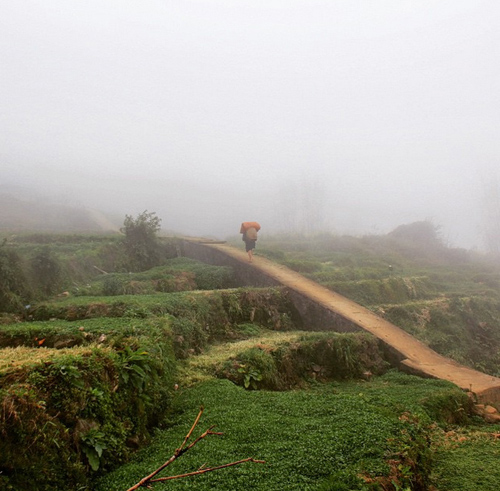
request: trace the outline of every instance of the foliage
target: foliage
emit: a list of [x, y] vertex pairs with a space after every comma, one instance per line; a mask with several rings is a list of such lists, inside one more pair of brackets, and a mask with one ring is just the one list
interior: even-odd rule
[[[393, 485], [396, 490], [406, 490], [425, 491], [429, 489], [430, 479], [430, 475], [432, 468], [432, 460], [430, 436], [430, 430], [429, 426], [422, 423], [417, 415], [406, 412], [399, 417], [401, 425], [398, 435], [394, 438], [389, 440], [392, 444], [393, 450], [388, 460], [391, 469], [387, 480]], [[376, 483], [385, 479], [374, 479]]]
[[253, 347], [237, 354], [219, 366], [216, 373], [220, 378], [227, 378], [239, 385], [253, 389], [261, 388], [273, 390], [283, 390], [303, 385], [305, 381], [321, 381], [368, 377], [382, 373], [387, 369], [388, 365], [379, 349], [378, 341], [373, 337], [364, 333], [341, 334], [335, 333], [316, 333], [302, 336], [299, 340], [274, 347], [258, 343]]
[[472, 296], [468, 298], [440, 298], [431, 302], [414, 302], [403, 305], [382, 305], [378, 311], [387, 319], [411, 333], [437, 351], [464, 364], [493, 375], [500, 375], [500, 357], [498, 348], [500, 344], [500, 331], [497, 327], [500, 323], [500, 299], [495, 299], [488, 297]]
[[496, 490], [500, 481], [500, 466], [498, 466], [498, 460], [500, 453], [500, 425], [491, 425], [487, 428], [474, 426], [463, 428], [454, 428], [448, 431], [435, 432], [433, 447], [435, 461], [431, 478], [435, 487], [443, 491], [473, 491], [477, 490], [488, 491]]
[[303, 259], [298, 260], [296, 259], [288, 259], [283, 261], [284, 264], [291, 269], [300, 273], [313, 273], [321, 270], [322, 266], [320, 262], [311, 260]]
[[48, 296], [57, 292], [60, 284], [61, 274], [61, 267], [52, 250], [47, 245], [37, 252], [31, 260], [31, 269], [32, 275], [36, 283], [44, 295]]
[[[135, 296], [97, 297], [73, 297], [40, 303], [28, 311], [29, 319], [34, 320], [59, 319], [73, 321], [102, 317], [111, 317], [146, 318], [150, 316], [171, 316], [175, 318], [172, 325], [177, 356], [184, 358], [191, 353], [200, 352], [208, 342], [239, 337], [237, 325], [246, 322], [254, 322], [263, 326], [278, 330], [287, 330], [293, 326], [291, 302], [286, 292], [279, 288], [266, 288], [264, 289], [249, 289], [225, 290], [202, 293], [189, 292]], [[17, 331], [14, 326], [8, 332]], [[0, 331], [0, 346], [2, 343], [2, 335]], [[17, 330], [20, 334], [22, 329]]]
[[[27, 286], [30, 261], [41, 251], [40, 243], [51, 244], [46, 259], [54, 259], [60, 266], [61, 288], [76, 282], [79, 296], [42, 302], [26, 310], [25, 322], [17, 322], [20, 315], [2, 316], [0, 346], [29, 346], [33, 354], [29, 362], [0, 364], [0, 488], [26, 490], [34, 481], [41, 490], [85, 488], [89, 476], [103, 475], [128, 458], [132, 450], [145, 443], [164, 417], [182, 427], [183, 411], [203, 404], [214, 411], [213, 421], [222, 425], [228, 436], [206, 451], [206, 460], [232, 460], [240, 450], [264, 458], [273, 466], [262, 469], [238, 469], [188, 482], [189, 488], [332, 489], [417, 489], [428, 484], [432, 465], [428, 452], [432, 421], [446, 430], [453, 424], [469, 425], [471, 400], [454, 386], [438, 381], [426, 381], [391, 371], [381, 377], [374, 376], [388, 368], [371, 336], [314, 333], [292, 342], [273, 345], [252, 341], [253, 348], [239, 351], [227, 364], [217, 364], [218, 373], [240, 384], [241, 388], [222, 380], [183, 391], [182, 380], [174, 380], [176, 359], [204, 352], [209, 344], [261, 333], [264, 327], [282, 331], [294, 327], [293, 309], [284, 289], [244, 289], [204, 292], [164, 293], [173, 289], [210, 289], [232, 286], [232, 271], [178, 258], [165, 261], [173, 244], [158, 238], [160, 266], [141, 273], [120, 274], [129, 268], [122, 239], [117, 237], [16, 237], [15, 247], [0, 247], [0, 284], [9, 282], [12, 312], [24, 311], [25, 300], [35, 297]], [[350, 237], [322, 236], [263, 243], [261, 252], [346, 295], [357, 299], [439, 350], [483, 370], [498, 374], [500, 270], [472, 253], [443, 247], [436, 236], [419, 242], [394, 234], [384, 237]], [[152, 448], [139, 454], [135, 463], [107, 476], [98, 486], [105, 490], [124, 489], [137, 479], [158, 447], [171, 448], [171, 439], [184, 432], [174, 425], [167, 433], [159, 432]], [[437, 471], [448, 480], [446, 462], [455, 462], [456, 455], [446, 450], [438, 454], [444, 463]], [[174, 413], [170, 413], [173, 382], [181, 382]], [[307, 391], [269, 392], [254, 389], [282, 389], [306, 387]], [[477, 482], [469, 489], [497, 489]], [[181, 470], [195, 463], [186, 459]], [[54, 356], [43, 357], [47, 351], [58, 351]], [[364, 380], [345, 383], [354, 376]], [[103, 275], [98, 269], [117, 273]]]
[[[398, 489], [389, 482], [399, 483], [400, 489], [418, 482], [427, 482], [432, 463], [427, 440], [429, 422], [419, 400], [451, 384], [397, 374], [374, 379], [370, 382], [346, 382], [315, 385], [306, 391], [271, 392], [265, 391], [247, 391], [224, 380], [207, 382], [180, 393], [175, 403], [171, 427], [158, 433], [147, 451], [140, 451], [129, 464], [123, 466], [99, 480], [94, 491], [116, 491], [125, 489], [145, 476], [145, 469], [155, 468], [175, 440], [180, 441], [191, 423], [192, 413], [201, 405], [206, 407], [204, 425], [215, 424], [224, 430], [224, 438], [208, 442], [193, 455], [186, 454], [171, 470], [172, 474], [198, 469], [200, 463], [228, 462], [242, 456], [253, 455], [266, 461], [266, 466], [251, 466], [209, 474], [186, 481], [169, 481], [168, 489], [206, 490], [211, 489], [265, 489], [270, 491], [287, 489], [350, 490]], [[402, 383], [387, 383], [394, 379]], [[158, 485], [159, 490], [168, 488]]]
[[436, 292], [436, 287], [429, 278], [423, 277], [389, 277], [389, 278], [340, 281], [323, 280], [323, 284], [329, 288], [363, 305], [369, 306], [384, 303], [392, 304], [413, 301], [417, 299], [424, 299], [431, 298]]
[[394, 238], [401, 241], [429, 248], [443, 246], [439, 234], [439, 226], [436, 225], [429, 221], [419, 221], [409, 224], [401, 225], [388, 234], [389, 238]]
[[175, 374], [175, 363], [172, 350], [170, 333], [164, 323], [148, 322], [147, 326], [138, 324], [108, 337], [99, 336], [103, 344], [98, 348], [91, 346], [86, 352], [62, 353], [44, 361], [10, 367], [0, 373], [0, 389], [2, 401], [0, 408], [0, 470], [14, 489], [31, 489], [31, 485], [36, 482], [39, 489], [49, 490], [62, 489], [86, 489], [89, 476], [105, 472], [125, 460], [133, 449], [148, 440], [150, 430], [158, 425], [168, 407]]
[[2, 244], [0, 247], [0, 312], [20, 312], [23, 308], [30, 295], [30, 291], [20, 255], [13, 249]]
[[85, 454], [88, 460], [90, 466], [93, 471], [98, 471], [100, 464], [100, 460], [102, 456], [103, 451], [107, 448], [107, 444], [105, 442], [106, 437], [105, 433], [99, 431], [91, 430], [89, 432], [81, 437], [81, 444], [82, 450]]
[[296, 236], [292, 242], [289, 237], [271, 236], [262, 237], [261, 251], [274, 260], [288, 265], [313, 280], [363, 305], [407, 331], [440, 353], [463, 364], [496, 376], [500, 374], [500, 263], [492, 257], [446, 246], [439, 235], [439, 228], [426, 221], [401, 226], [386, 235], [354, 237], [325, 234], [313, 236]]
[[117, 273], [107, 274], [96, 278], [85, 287], [73, 288], [72, 292], [76, 295], [96, 296], [100, 295], [113, 296], [131, 294], [151, 294], [157, 292], [170, 292], [196, 290], [209, 290], [225, 288], [234, 286], [234, 279], [233, 269], [229, 267], [214, 266], [202, 263], [198, 261], [186, 258], [173, 258], [164, 260], [162, 265], [139, 273]]
[[118, 351], [119, 361], [120, 382], [124, 385], [128, 385], [129, 384], [140, 393], [142, 393], [148, 381], [154, 373], [150, 358], [148, 352], [143, 350], [132, 350], [129, 346], [125, 346], [123, 349]]
[[146, 210], [134, 218], [130, 215], [126, 215], [121, 232], [125, 235], [124, 240], [125, 249], [128, 255], [128, 265], [132, 271], [142, 271], [158, 265], [160, 258], [159, 242], [157, 235], [161, 227], [161, 219], [157, 217], [155, 212], [149, 212]]
[[[0, 250], [0, 311], [20, 312], [24, 306], [66, 290], [76, 294], [87, 289], [88, 283], [97, 277], [102, 277], [103, 272], [129, 271], [128, 258], [122, 236], [105, 235], [101, 236], [40, 234], [14, 236], [4, 240]], [[177, 255], [176, 248], [176, 239], [158, 238], [158, 260], [162, 262]], [[112, 289], [114, 285], [106, 285]]]
[[237, 372], [243, 374], [243, 384], [246, 389], [258, 389], [258, 384], [262, 379], [262, 374], [257, 369], [247, 366], [243, 364], [240, 364]]

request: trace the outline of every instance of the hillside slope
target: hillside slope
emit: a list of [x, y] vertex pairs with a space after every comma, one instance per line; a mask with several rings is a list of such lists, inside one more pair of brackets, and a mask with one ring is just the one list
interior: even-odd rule
[[[245, 252], [223, 243], [193, 239], [186, 239], [187, 243], [191, 244], [191, 250], [198, 248], [203, 248], [215, 250], [249, 267], [255, 268], [265, 275], [296, 292], [308, 298], [317, 304], [349, 321], [374, 335], [398, 353], [402, 359], [401, 368], [420, 375], [450, 381], [464, 390], [474, 392], [479, 400], [491, 403], [500, 403], [500, 378], [494, 377], [461, 365], [454, 361], [439, 354], [403, 330], [360, 305], [283, 266], [261, 257], [256, 258], [252, 264], [248, 264], [248, 259]], [[205, 259], [210, 258], [205, 253]]]
[[119, 228], [116, 224], [111, 222], [104, 214], [99, 211], [69, 206], [62, 204], [46, 202], [39, 198], [18, 197], [12, 193], [0, 193], [0, 231], [19, 232], [27, 231], [36, 232], [118, 232]]

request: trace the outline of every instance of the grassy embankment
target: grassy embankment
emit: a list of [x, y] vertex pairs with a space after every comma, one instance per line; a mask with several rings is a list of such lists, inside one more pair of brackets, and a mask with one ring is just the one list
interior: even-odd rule
[[[148, 441], [152, 430], [160, 425], [171, 404], [174, 382], [179, 361], [206, 348], [208, 344], [221, 339], [239, 338], [238, 325], [242, 320], [258, 322], [263, 327], [286, 329], [291, 319], [286, 296], [279, 290], [231, 290], [166, 293], [160, 292], [143, 295], [85, 296], [86, 291], [78, 288], [79, 295], [37, 303], [23, 313], [29, 322], [19, 322], [19, 316], [5, 316], [0, 331], [0, 396], [2, 401], [0, 423], [0, 483], [7, 489], [91, 489], [90, 480], [125, 461], [134, 450]], [[231, 278], [230, 271], [186, 260], [171, 260], [173, 286], [216, 288], [222, 280]], [[114, 276], [112, 285], [133, 283], [138, 292], [156, 290], [158, 275], [166, 272], [162, 269], [136, 275]], [[92, 293], [102, 292], [105, 285], [100, 277], [86, 287]]]
[[[182, 440], [201, 404], [207, 407], [199, 429], [214, 423], [226, 435], [205, 440], [178, 461], [178, 470], [193, 470], [206, 461], [211, 465], [251, 456], [268, 461], [265, 465], [249, 464], [192, 479], [171, 482], [167, 488], [272, 489], [424, 489], [431, 481], [444, 490], [493, 489], [500, 476], [492, 464], [498, 454], [497, 426], [482, 425], [469, 414], [469, 402], [463, 393], [443, 382], [421, 380], [392, 372], [369, 380], [346, 382], [351, 376], [371, 377], [363, 372], [382, 373], [386, 367], [375, 343], [368, 337], [282, 332], [293, 327], [291, 312], [286, 307], [286, 297], [278, 290], [232, 290], [210, 293], [165, 293], [161, 288], [192, 289], [193, 269], [207, 267], [177, 260], [178, 272], [154, 271], [143, 276], [117, 275], [103, 282], [103, 277], [72, 292], [82, 296], [37, 305], [29, 311], [34, 319], [58, 319], [2, 326], [2, 346], [22, 345], [14, 355], [11, 349], [3, 349], [2, 385], [3, 412], [15, 423], [12, 445], [22, 459], [18, 444], [28, 438], [30, 444], [16, 473], [9, 474], [11, 468], [1, 464], [6, 489], [56, 489], [126, 489], [167, 459]], [[152, 445], [139, 452], [132, 462], [111, 473], [112, 468], [129, 458], [133, 449], [149, 441], [154, 433]], [[125, 293], [124, 288], [141, 295], [85, 297], [89, 293], [95, 295]], [[230, 277], [213, 268], [207, 277]], [[453, 467], [458, 460], [468, 472], [453, 472]], [[92, 471], [91, 460], [98, 457], [99, 468]], [[14, 484], [14, 478], [24, 478], [24, 488]], [[241, 386], [215, 380], [226, 377]], [[169, 274], [168, 287], [158, 281]], [[52, 361], [39, 355], [51, 351]], [[180, 384], [180, 391], [172, 391], [174, 381]], [[322, 263], [321, 270], [331, 267], [328, 260]], [[22, 363], [22, 353], [28, 353], [27, 363]], [[276, 389], [280, 391], [242, 389]]]
[[438, 352], [463, 364], [496, 376], [500, 375], [500, 259], [464, 250], [445, 247], [434, 235], [426, 242], [393, 236], [343, 237], [323, 235], [315, 237], [296, 237], [292, 241], [277, 237], [262, 237], [259, 241], [257, 253], [282, 263], [325, 286], [363, 305], [412, 334]]

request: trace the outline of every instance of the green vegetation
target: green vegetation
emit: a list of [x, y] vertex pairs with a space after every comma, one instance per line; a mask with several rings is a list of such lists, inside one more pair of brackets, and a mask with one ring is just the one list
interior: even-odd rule
[[[177, 257], [178, 240], [174, 238], [162, 238], [157, 236], [160, 220], [152, 213], [143, 212], [136, 219], [126, 215], [122, 235], [71, 235], [39, 234], [9, 235], [0, 238], [0, 313], [22, 314], [25, 306], [65, 291], [77, 292], [107, 273], [126, 273], [142, 271], [164, 264], [166, 260]], [[111, 274], [102, 289], [109, 294], [124, 287], [124, 278], [115, 279]], [[174, 277], [172, 286], [166, 280], [165, 291], [174, 291], [181, 279]], [[205, 280], [211, 282], [210, 274], [205, 273]], [[201, 271], [199, 282], [203, 285], [203, 275]], [[227, 278], [223, 274], [219, 281], [223, 281]]]
[[[487, 425], [474, 414], [471, 398], [450, 383], [408, 376], [391, 369], [377, 340], [364, 333], [297, 332], [294, 310], [286, 290], [279, 288], [242, 288], [236, 285], [232, 268], [211, 266], [178, 256], [177, 240], [157, 237], [160, 220], [146, 211], [135, 219], [128, 216], [124, 225], [131, 233], [127, 236], [27, 235], [8, 238], [0, 248], [0, 489], [19, 491], [73, 489], [102, 491], [127, 489], [167, 460], [183, 440], [201, 404], [205, 409], [199, 432], [213, 425], [225, 435], [206, 438], [167, 469], [170, 475], [251, 457], [267, 461], [264, 465], [248, 463], [195, 477], [156, 484], [153, 489], [201, 489], [422, 490], [435, 488], [446, 491], [496, 490], [500, 477], [498, 465], [500, 425]], [[399, 228], [387, 236], [355, 238], [326, 235], [300, 238], [260, 237], [258, 251], [359, 302], [418, 337], [433, 348], [459, 361], [496, 375], [500, 369], [500, 266], [489, 258], [443, 246], [436, 228], [420, 222]]]
[[460, 391], [445, 382], [425, 380], [392, 372], [371, 382], [313, 384], [308, 390], [279, 392], [246, 391], [225, 381], [208, 381], [181, 392], [175, 402], [175, 412], [172, 416], [171, 428], [158, 434], [146, 451], [139, 452], [131, 462], [101, 479], [96, 490], [117, 491], [129, 487], [167, 460], [184, 437], [201, 404], [206, 408], [199, 432], [213, 425], [225, 435], [205, 440], [169, 468], [167, 476], [198, 469], [201, 464], [217, 465], [252, 456], [266, 461], [265, 466], [245, 464], [237, 468], [223, 470], [198, 477], [155, 485], [155, 490], [176, 489], [206, 490], [211, 489], [229, 489], [296, 490], [427, 489], [432, 463], [429, 441], [430, 424], [434, 416], [427, 412], [422, 400], [442, 392], [451, 392], [467, 404]]
[[22, 267], [22, 261], [20, 256], [16, 251], [11, 248], [6, 247], [4, 242], [0, 247], [0, 312], [10, 312], [21, 311], [23, 306], [23, 299], [29, 297], [30, 293], [29, 285]]
[[304, 381], [323, 381], [367, 377], [384, 372], [388, 366], [379, 349], [378, 341], [371, 336], [363, 333], [347, 334], [325, 333], [315, 333], [300, 336], [291, 343], [283, 343], [277, 346], [271, 346], [261, 343], [235, 354], [219, 366], [215, 365], [215, 374], [219, 377], [227, 378], [237, 384], [249, 389], [285, 390], [302, 385]]
[[441, 433], [435, 436], [433, 447], [435, 458], [433, 469], [432, 479], [440, 491], [454, 491], [493, 490], [497, 488], [500, 481], [500, 468], [497, 463], [500, 456], [500, 444], [499, 440], [500, 426], [486, 428], [460, 428]]
[[233, 270], [229, 267], [217, 267], [201, 263], [192, 259], [179, 257], [165, 260], [162, 266], [158, 266], [140, 273], [114, 273], [101, 275], [97, 277], [87, 285], [70, 289], [76, 295], [110, 295], [151, 294], [157, 292], [168, 292], [198, 290], [210, 290], [234, 287]]
[[40, 490], [66, 489], [88, 489], [89, 481], [125, 461], [133, 450], [147, 443], [152, 429], [158, 427], [169, 411], [179, 360], [201, 351], [211, 343], [225, 339], [239, 339], [252, 330], [247, 327], [239, 331], [239, 323], [254, 321], [271, 328], [286, 329], [292, 325], [287, 295], [279, 289], [267, 290], [230, 290], [116, 297], [73, 297], [42, 303], [32, 309], [32, 321], [3, 324], [0, 332], [0, 397], [3, 403], [0, 407], [0, 483], [7, 489], [31, 489], [34, 482]]
[[386, 236], [347, 237], [324, 234], [311, 237], [294, 237], [292, 242], [286, 237], [260, 237], [258, 253], [286, 265], [307, 277], [361, 304], [407, 331], [437, 351], [461, 363], [496, 376], [500, 375], [500, 262], [497, 257], [448, 247], [440, 239], [438, 229], [428, 221], [401, 226]]
[[[148, 440], [150, 430], [157, 426], [169, 404], [175, 371], [175, 362], [168, 323], [161, 319], [143, 323], [108, 336], [104, 335], [85, 349], [61, 350], [42, 347], [42, 339], [32, 341], [40, 347], [2, 350], [0, 378], [0, 427], [1, 483], [8, 489], [33, 489], [34, 482], [39, 490], [64, 489], [82, 489], [86, 487], [89, 473], [104, 472], [125, 460], [133, 447]], [[82, 335], [87, 334], [83, 328]]]
[[135, 218], [127, 214], [121, 231], [124, 235], [124, 245], [128, 259], [127, 263], [130, 270], [135, 271], [144, 271], [159, 264], [161, 260], [161, 247], [157, 235], [160, 230], [161, 219], [153, 212], [144, 211]]
[[48, 246], [44, 246], [33, 256], [30, 263], [32, 275], [33, 277], [38, 278], [39, 288], [42, 294], [48, 296], [57, 293], [60, 286], [61, 268], [60, 264], [53, 252]]

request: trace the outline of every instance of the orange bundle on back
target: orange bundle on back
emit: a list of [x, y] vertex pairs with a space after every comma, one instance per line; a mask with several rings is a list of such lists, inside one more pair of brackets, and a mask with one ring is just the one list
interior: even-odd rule
[[259, 231], [261, 227], [260, 224], [254, 221], [252, 222], [244, 222], [241, 224], [240, 233], [244, 233], [250, 228], [255, 228], [257, 232], [258, 231]]

